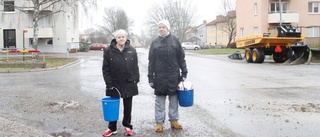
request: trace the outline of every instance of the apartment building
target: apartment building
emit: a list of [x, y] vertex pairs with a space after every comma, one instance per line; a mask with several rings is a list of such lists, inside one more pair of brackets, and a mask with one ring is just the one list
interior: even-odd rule
[[185, 41], [182, 42], [191, 42], [195, 44], [200, 45], [206, 44], [206, 29], [207, 21], [205, 20], [203, 20], [203, 23], [199, 25], [194, 27], [190, 27], [187, 29], [185, 33], [186, 37]]
[[[41, 9], [39, 22], [38, 23], [39, 27], [38, 32], [38, 44], [37, 48], [42, 52], [56, 52], [63, 53], [68, 52], [69, 49], [74, 48], [79, 48], [79, 40], [78, 9], [69, 10], [68, 12], [64, 12], [54, 13], [61, 9], [55, 8], [46, 8], [45, 10]], [[14, 8], [10, 5], [21, 7], [33, 7], [33, 3], [31, 1], [21, 0], [5, 0], [0, 5], [0, 49], [10, 48], [11, 49], [32, 49], [33, 35], [34, 37], [33, 26], [33, 20], [34, 8], [27, 8], [20, 10]], [[45, 7], [45, 5], [42, 6]]]
[[208, 23], [207, 26], [207, 44], [212, 47], [227, 47], [229, 40], [230, 36], [232, 38], [231, 42], [233, 42], [236, 40], [230, 35], [232, 32], [230, 30], [236, 29], [236, 11], [229, 11], [226, 16], [220, 15], [216, 16], [216, 18], [215, 20]]
[[210, 22], [206, 25], [207, 29], [207, 42], [206, 44], [210, 46], [208, 47], [216, 46], [217, 42], [217, 36], [216, 38], [217, 34], [217, 31], [216, 20], [214, 20]]
[[301, 33], [305, 36], [304, 44], [313, 45], [320, 45], [320, 0], [260, 0], [240, 1], [236, 1], [237, 20], [237, 38], [255, 35], [261, 35], [264, 33], [270, 33], [272, 37], [277, 35], [276, 27], [280, 25], [291, 25], [299, 29]]
[[197, 43], [195, 44], [202, 45], [206, 44], [207, 37], [206, 39], [207, 35], [206, 37], [207, 34], [206, 31], [207, 33], [206, 28], [207, 20], [203, 20], [203, 23], [197, 27], [197, 31], [198, 30], [196, 34], [196, 37], [199, 38], [199, 43]]

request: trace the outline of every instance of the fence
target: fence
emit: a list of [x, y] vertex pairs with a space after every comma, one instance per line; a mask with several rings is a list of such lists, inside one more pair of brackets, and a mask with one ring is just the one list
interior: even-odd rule
[[[0, 67], [41, 67], [41, 68], [45, 67], [45, 54], [44, 54], [38, 50], [19, 49], [12, 49], [4, 48], [1, 50], [0, 57]], [[40, 56], [42, 59], [42, 61], [39, 60]]]
[[305, 40], [305, 44], [309, 45], [310, 46], [318, 46], [320, 49], [320, 38], [318, 37], [309, 37], [305, 38], [304, 42]]

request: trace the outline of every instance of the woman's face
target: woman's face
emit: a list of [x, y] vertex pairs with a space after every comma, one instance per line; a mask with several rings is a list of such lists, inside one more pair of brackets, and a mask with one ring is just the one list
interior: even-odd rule
[[126, 41], [126, 37], [122, 35], [120, 35], [116, 37], [116, 42], [120, 45], [124, 45]]
[[159, 24], [158, 29], [160, 36], [165, 36], [168, 32], [168, 30], [166, 26], [162, 24]]

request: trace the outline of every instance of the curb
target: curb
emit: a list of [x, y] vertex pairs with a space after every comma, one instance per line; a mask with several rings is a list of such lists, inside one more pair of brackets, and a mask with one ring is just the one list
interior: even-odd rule
[[76, 64], [80, 62], [81, 59], [78, 58], [76, 61], [72, 62], [69, 63], [64, 65], [52, 68], [43, 68], [37, 69], [21, 70], [0, 70], [0, 73], [18, 73], [31, 72], [46, 71], [54, 70], [68, 67]]

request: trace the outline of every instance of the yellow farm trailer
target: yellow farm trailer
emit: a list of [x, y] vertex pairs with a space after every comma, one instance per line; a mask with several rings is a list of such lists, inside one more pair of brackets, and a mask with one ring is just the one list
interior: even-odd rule
[[300, 32], [291, 26], [278, 26], [278, 37], [269, 37], [268, 34], [254, 36], [248, 37], [240, 38], [236, 40], [236, 47], [238, 48], [245, 49], [245, 53], [244, 57], [248, 63], [262, 63], [265, 59], [265, 55], [272, 55], [273, 60], [277, 63], [294, 64], [302, 64], [312, 60], [309, 58], [314, 57], [314, 60], [318, 60], [316, 58], [319, 52], [315, 50], [311, 54], [311, 51], [307, 45], [301, 44], [304, 37]]

